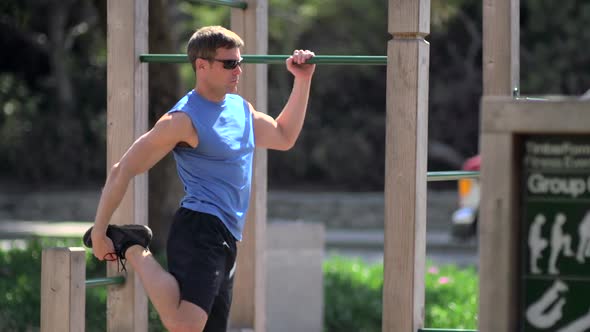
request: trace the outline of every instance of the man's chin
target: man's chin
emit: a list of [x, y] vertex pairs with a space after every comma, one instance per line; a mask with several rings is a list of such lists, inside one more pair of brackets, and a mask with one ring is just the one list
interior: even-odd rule
[[237, 84], [233, 86], [228, 88], [227, 91], [227, 93], [234, 94], [236, 94], [238, 90], [237, 85]]

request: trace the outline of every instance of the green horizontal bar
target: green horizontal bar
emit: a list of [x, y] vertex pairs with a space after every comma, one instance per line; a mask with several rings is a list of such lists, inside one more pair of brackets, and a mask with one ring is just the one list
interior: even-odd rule
[[[387, 56], [356, 56], [318, 55], [307, 61], [310, 63], [317, 64], [346, 65], [360, 64], [365, 65], [387, 65]], [[188, 63], [187, 55], [181, 54], [142, 54], [139, 56], [140, 62], [153, 63]], [[244, 63], [267, 64], [284, 64], [286, 59], [291, 55], [242, 55]]]
[[140, 62], [149, 63], [188, 63], [189, 61], [187, 55], [183, 54], [141, 54], [139, 57]]
[[418, 329], [418, 332], [477, 332], [477, 330], [465, 329], [446, 329], [428, 328], [421, 328], [423, 329]]
[[520, 96], [513, 98], [517, 100], [534, 101], [546, 101], [550, 100], [548, 98], [536, 97], [523, 97]]
[[466, 178], [479, 178], [481, 172], [475, 171], [443, 171], [439, 172], [427, 172], [427, 181], [431, 182], [436, 181], [445, 181], [456, 180]]
[[242, 1], [222, 0], [195, 0], [192, 2], [196, 2], [204, 4], [225, 6], [242, 9], [246, 9], [248, 5], [247, 4], [247, 3]]
[[113, 285], [124, 284], [125, 282], [125, 277], [121, 276], [117, 276], [115, 277], [110, 277], [93, 279], [89, 279], [85, 281], [86, 288], [90, 288], [104, 286]]

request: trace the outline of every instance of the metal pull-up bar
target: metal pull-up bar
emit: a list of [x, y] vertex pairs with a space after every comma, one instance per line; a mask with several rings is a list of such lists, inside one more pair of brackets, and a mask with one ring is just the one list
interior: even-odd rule
[[217, 5], [230, 7], [242, 9], [246, 9], [248, 7], [247, 2], [242, 1], [226, 0], [194, 0], [192, 1], [198, 3], [202, 4]]
[[[318, 55], [308, 60], [308, 63], [317, 64], [344, 65], [387, 65], [387, 56], [351, 56], [329, 55]], [[188, 63], [189, 61], [186, 54], [141, 54], [139, 57], [140, 62], [149, 63]], [[265, 64], [284, 64], [285, 60], [291, 55], [242, 55], [244, 63]]]
[[[309, 63], [318, 64], [343, 65], [387, 65], [387, 56], [351, 56], [329, 55], [318, 55], [308, 60]], [[428, 172], [427, 177], [427, 181], [431, 182], [436, 181], [444, 181], [457, 180], [463, 178], [479, 178], [479, 172], [459, 171], [447, 171], [443, 172]], [[188, 63], [187, 55], [183, 54], [142, 54], [139, 56], [140, 62], [149, 63]], [[243, 63], [260, 64], [283, 64], [290, 55], [242, 55]]]
[[427, 173], [427, 182], [442, 181], [449, 181], [462, 179], [467, 178], [480, 178], [480, 171], [436, 171], [436, 172], [432, 171]]

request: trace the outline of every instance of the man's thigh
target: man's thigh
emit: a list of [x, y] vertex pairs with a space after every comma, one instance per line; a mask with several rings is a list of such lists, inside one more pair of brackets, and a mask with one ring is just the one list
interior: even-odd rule
[[184, 209], [178, 212], [172, 225], [168, 242], [168, 268], [178, 281], [182, 300], [197, 306], [210, 316], [213, 311], [215, 317], [223, 317], [227, 318], [227, 314], [223, 314], [227, 301], [227, 312], [231, 301], [231, 285], [228, 281], [229, 273], [235, 261], [236, 254], [235, 241], [228, 241], [225, 227], [216, 217]]

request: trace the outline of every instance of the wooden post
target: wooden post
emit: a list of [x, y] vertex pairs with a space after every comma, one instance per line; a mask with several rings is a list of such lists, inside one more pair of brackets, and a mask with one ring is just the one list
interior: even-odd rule
[[42, 251], [41, 310], [41, 332], [59, 331], [70, 332], [80, 332], [85, 330], [85, 280], [86, 276], [85, 269], [85, 250], [81, 248], [47, 248]]
[[484, 95], [511, 96], [514, 88], [519, 87], [519, 66], [520, 0], [483, 0], [483, 91]]
[[426, 223], [426, 198], [428, 107], [429, 45], [423, 38], [429, 34], [430, 18], [430, 0], [389, 0], [389, 32], [394, 37], [388, 44], [386, 153], [385, 204], [384, 284], [383, 291], [383, 321], [382, 330], [390, 332], [413, 332], [424, 326], [424, 286]]
[[[515, 294], [516, 274], [512, 273], [516, 265], [515, 247], [516, 243], [512, 225], [514, 210], [514, 199], [511, 187], [514, 182], [514, 166], [508, 156], [513, 154], [513, 139], [511, 135], [504, 133], [483, 133], [482, 138], [481, 152], [484, 157], [482, 161], [481, 181], [483, 190], [480, 209], [479, 242], [479, 274], [481, 279], [479, 292], [480, 296], [479, 315], [478, 323], [480, 331], [485, 332], [513, 331], [516, 327], [515, 323], [516, 311], [513, 305], [516, 299]], [[484, 282], [490, 278], [494, 278], [494, 282]]]
[[[107, 5], [108, 28], [107, 37], [107, 171], [119, 160], [135, 139], [147, 131], [148, 118], [148, 75], [147, 64], [139, 63], [139, 54], [148, 52], [148, 0], [108, 0]], [[147, 298], [138, 277], [128, 265], [128, 274], [125, 285], [120, 287], [110, 287], [107, 306], [107, 331], [147, 331]], [[115, 212], [111, 220], [112, 224], [147, 224], [147, 197], [148, 189], [147, 175], [136, 176], [132, 181], [120, 206]], [[107, 275], [112, 276], [118, 274], [116, 262], [108, 263]]]
[[[255, 152], [252, 185], [252, 194], [242, 242], [239, 244], [236, 277], [234, 281], [234, 294], [230, 322], [231, 328], [241, 330], [253, 330], [257, 332], [266, 332], [265, 301], [266, 273], [266, 230], [267, 208], [267, 150], [257, 148]], [[248, 8], [244, 10], [238, 9], [231, 9], [231, 29], [243, 38], [245, 45], [241, 53], [248, 54], [267, 54], [268, 48], [268, 5], [267, 0], [248, 0]], [[242, 66], [243, 70], [241, 82], [239, 86], [239, 94], [252, 103], [256, 110], [267, 113], [267, 65], [261, 64], [247, 64]]]
[[[480, 283], [479, 300], [479, 326], [482, 331], [508, 331], [515, 323], [515, 313], [511, 311], [509, 303], [515, 284], [508, 273], [516, 262], [506, 254], [514, 250], [515, 240], [509, 224], [507, 225], [513, 212], [513, 197], [509, 196], [514, 165], [506, 163], [505, 156], [510, 154], [513, 144], [511, 135], [490, 133], [482, 134], [480, 152], [482, 156], [482, 188], [490, 187], [491, 191], [483, 189], [481, 203], [481, 215], [488, 215], [490, 219], [480, 218], [479, 234], [480, 260], [480, 276], [493, 276], [506, 287], [497, 287], [496, 283]], [[520, 0], [483, 0], [483, 96], [512, 96], [514, 88], [519, 88], [519, 68]], [[482, 109], [482, 118], [487, 116]], [[505, 257], [496, 261], [494, 257]], [[492, 192], [493, 196], [486, 197]]]
[[[480, 210], [479, 241], [479, 269], [480, 281], [479, 293], [480, 298], [478, 323], [480, 331], [485, 332], [513, 331], [516, 327], [516, 274], [513, 270], [517, 267], [516, 258], [516, 234], [513, 225], [515, 215], [515, 200], [513, 187], [515, 182], [515, 166], [507, 156], [512, 156], [514, 143], [512, 133], [504, 132], [492, 132], [482, 128], [481, 144], [482, 162], [481, 173], [482, 193]], [[482, 105], [482, 127], [494, 119], [495, 111], [490, 108], [494, 105]]]

